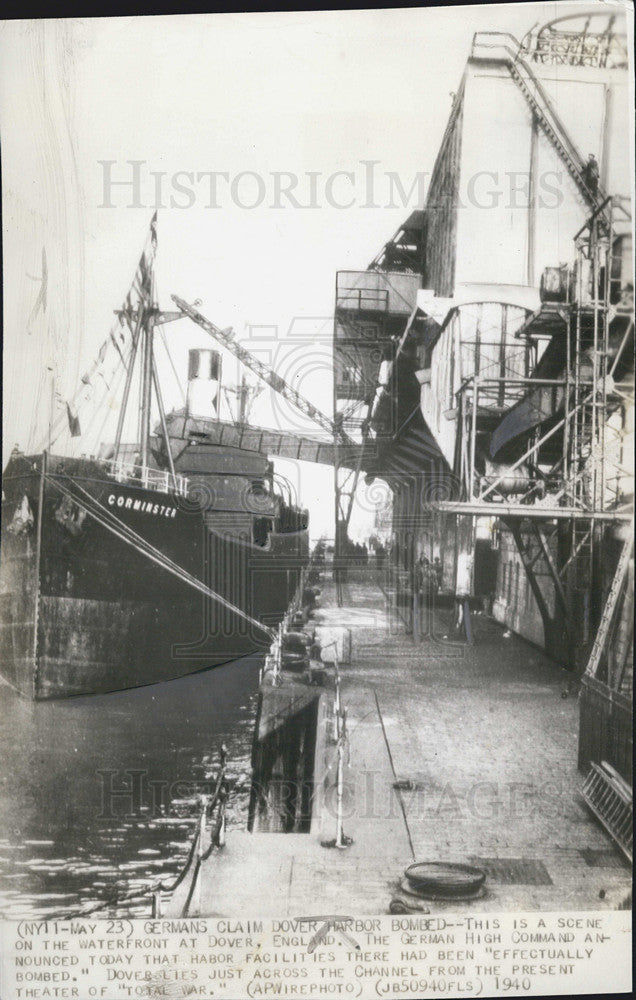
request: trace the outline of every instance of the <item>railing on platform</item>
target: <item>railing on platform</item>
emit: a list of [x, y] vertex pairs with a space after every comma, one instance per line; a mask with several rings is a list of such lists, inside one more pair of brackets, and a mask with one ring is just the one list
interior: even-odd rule
[[334, 846], [338, 849], [343, 849], [351, 845], [352, 840], [344, 834], [343, 821], [344, 770], [345, 756], [348, 752], [347, 719], [347, 711], [344, 707], [338, 711], [337, 717], [340, 721], [338, 728], [337, 757], [336, 809], [336, 834]]
[[345, 849], [353, 843], [353, 839], [345, 835], [343, 826], [344, 776], [344, 769], [349, 757], [349, 743], [347, 727], [347, 708], [342, 704], [341, 693], [341, 678], [337, 650], [337, 639], [322, 648], [334, 648], [333, 658], [334, 676], [334, 704], [333, 711], [334, 717], [336, 752], [336, 831], [334, 840], [325, 841], [321, 846]]
[[484, 50], [499, 49], [516, 58], [522, 57], [531, 62], [543, 65], [566, 65], [606, 69], [627, 67], [627, 42], [625, 34], [610, 31], [566, 30], [557, 28], [558, 21], [539, 28], [534, 28], [519, 42], [513, 35], [503, 32], [478, 32], [474, 35], [471, 56], [484, 56]]
[[384, 289], [354, 286], [339, 285], [337, 291], [337, 308], [359, 311], [377, 311], [386, 312], [388, 308], [388, 291]]
[[108, 472], [119, 482], [142, 487], [146, 489], [167, 493], [174, 492], [182, 496], [187, 496], [189, 487], [189, 481], [187, 477], [177, 474], [173, 476], [171, 472], [152, 468], [127, 462], [123, 460], [106, 462]]
[[215, 789], [211, 795], [200, 796], [200, 808], [195, 835], [193, 839], [187, 861], [174, 883], [167, 887], [160, 884], [153, 896], [153, 916], [157, 917], [161, 916], [164, 892], [171, 896], [189, 873], [192, 873], [188, 894], [180, 915], [186, 918], [194, 900], [198, 911], [200, 911], [201, 868], [203, 864], [211, 855], [215, 848], [225, 847], [226, 825], [226, 806], [228, 794], [228, 784], [226, 776], [227, 748], [222, 744], [220, 754], [220, 767]]

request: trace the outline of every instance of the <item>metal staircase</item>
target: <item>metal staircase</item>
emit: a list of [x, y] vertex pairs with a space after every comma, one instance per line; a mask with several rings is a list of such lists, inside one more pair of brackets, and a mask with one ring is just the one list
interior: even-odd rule
[[605, 194], [599, 189], [595, 192], [591, 191], [585, 180], [583, 159], [544, 89], [534, 73], [522, 57], [519, 42], [511, 35], [499, 32], [479, 32], [474, 35], [472, 53], [473, 57], [482, 58], [491, 58], [487, 50], [497, 51], [498, 55], [494, 57], [505, 61], [511, 76], [519, 88], [538, 123], [550, 143], [560, 156], [581, 193], [590, 205], [594, 206], [605, 198]]
[[600, 821], [630, 862], [633, 860], [633, 800], [631, 788], [609, 763], [604, 761], [599, 764], [593, 763], [582, 790], [583, 797], [590, 809]]
[[586, 183], [583, 171], [584, 163], [581, 156], [537, 78], [522, 59], [509, 59], [508, 67], [512, 77], [521, 91], [542, 130], [563, 161], [582, 195], [593, 205], [598, 201], [603, 201], [605, 196], [599, 187], [596, 193], [592, 192]]

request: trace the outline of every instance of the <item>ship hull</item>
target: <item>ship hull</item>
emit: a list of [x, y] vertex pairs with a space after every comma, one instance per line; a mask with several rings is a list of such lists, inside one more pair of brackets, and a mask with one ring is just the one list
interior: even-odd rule
[[[307, 551], [306, 531], [272, 536], [266, 550], [243, 538], [215, 529], [215, 512], [203, 509], [196, 501], [105, 478], [97, 463], [72, 459], [43, 469], [43, 458], [12, 458], [3, 478], [4, 501], [0, 571], [0, 668], [5, 679], [27, 697], [37, 700], [109, 691], [159, 682], [211, 667], [267, 648], [270, 640], [258, 622], [271, 626], [280, 621], [298, 586]], [[192, 586], [196, 579], [234, 607], [224, 606]], [[183, 572], [176, 574], [167, 568], [168, 561]], [[101, 512], [101, 521], [90, 514], [90, 510]], [[149, 559], [148, 546], [157, 557]]]

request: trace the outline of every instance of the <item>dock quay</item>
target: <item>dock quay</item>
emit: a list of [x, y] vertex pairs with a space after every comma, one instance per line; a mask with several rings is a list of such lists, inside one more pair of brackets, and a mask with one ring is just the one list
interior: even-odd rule
[[[206, 853], [199, 865], [194, 864], [171, 897], [161, 901], [163, 915], [239, 917], [245, 914], [282, 917], [343, 913], [353, 916], [397, 912], [618, 909], [630, 905], [631, 869], [587, 807], [581, 793], [585, 776], [577, 770], [578, 693], [568, 674], [537, 649], [483, 614], [472, 614], [472, 644], [453, 634], [451, 609], [442, 605], [426, 609], [415, 635], [407, 633], [385, 585], [383, 570], [356, 566], [341, 584], [342, 606], [338, 606], [334, 582], [321, 580], [322, 592], [309, 624], [317, 630], [351, 630], [351, 662], [339, 664], [341, 704], [347, 715], [338, 740], [334, 710], [334, 664], [324, 663], [325, 683], [308, 685], [296, 674], [284, 672], [278, 686], [264, 675], [255, 734], [254, 781], [257, 796], [269, 801], [274, 818], [268, 826], [267, 809], [251, 808], [247, 828], [229, 830], [222, 846]], [[486, 872], [484, 887], [472, 899], [419, 899], [412, 910], [401, 908], [404, 869], [415, 861], [466, 863]], [[280, 805], [293, 782], [306, 793], [291, 805], [288, 824], [280, 821]], [[280, 754], [262, 751], [278, 730], [276, 748], [290, 745], [291, 772]], [[342, 760], [342, 806], [339, 824], [337, 789], [339, 753]], [[280, 781], [278, 799], [270, 783]]]

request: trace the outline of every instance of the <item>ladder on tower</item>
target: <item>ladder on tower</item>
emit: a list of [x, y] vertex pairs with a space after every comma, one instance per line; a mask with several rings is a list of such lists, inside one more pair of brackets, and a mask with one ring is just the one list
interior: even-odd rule
[[547, 138], [560, 156], [581, 193], [593, 205], [598, 200], [604, 200], [604, 195], [599, 188], [596, 193], [591, 191], [586, 182], [583, 171], [583, 159], [568, 135], [565, 127], [556, 113], [548, 97], [535, 75], [524, 61], [518, 58], [508, 60], [508, 67], [511, 75], [517, 84]]
[[[618, 300], [624, 278], [619, 240], [629, 217], [619, 198], [607, 197], [597, 208], [575, 236], [578, 251], [577, 276], [571, 320], [571, 339], [574, 355], [572, 361], [572, 396], [566, 396], [566, 419], [569, 424], [568, 435], [567, 477], [571, 503], [594, 511], [605, 509], [607, 501], [606, 438], [610, 411], [621, 405], [619, 396], [615, 393], [612, 375], [610, 344], [610, 328], [617, 311], [613, 300]], [[618, 222], [616, 214], [620, 212], [626, 217]]]
[[625, 542], [617, 565], [615, 573], [607, 598], [585, 672], [585, 676], [592, 677], [597, 673], [603, 649], [610, 633], [610, 629], [617, 609], [624, 581], [626, 577], [633, 551], [634, 537], [633, 538], [634, 524], [632, 520], [629, 531], [629, 536]]

